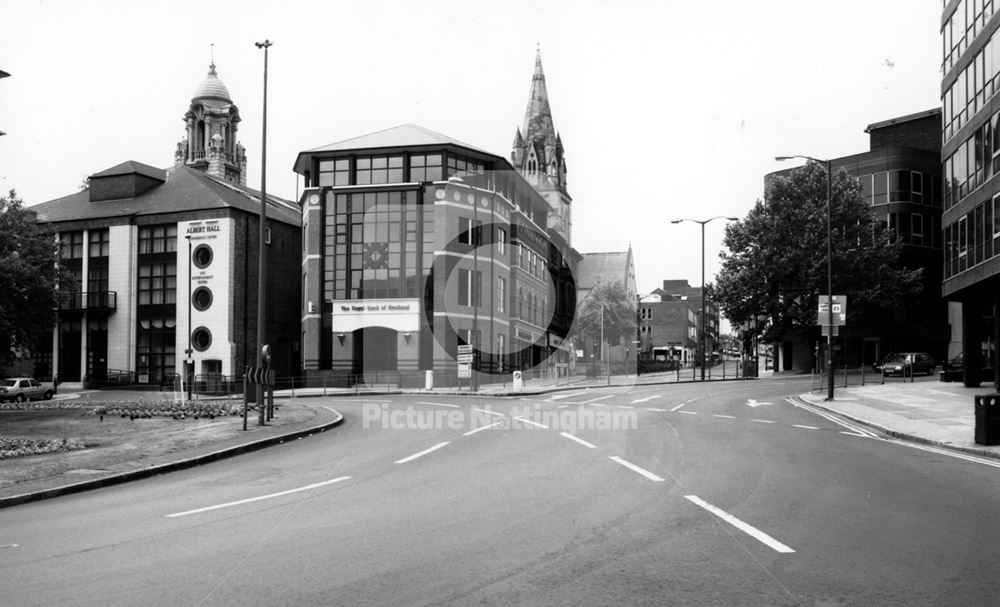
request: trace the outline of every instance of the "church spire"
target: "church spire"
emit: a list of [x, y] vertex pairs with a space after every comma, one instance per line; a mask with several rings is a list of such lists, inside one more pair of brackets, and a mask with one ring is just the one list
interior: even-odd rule
[[528, 105], [526, 110], [522, 132], [525, 140], [529, 142], [536, 141], [543, 141], [548, 138], [556, 136], [553, 124], [540, 52], [540, 47], [536, 52], [534, 72], [532, 79]]

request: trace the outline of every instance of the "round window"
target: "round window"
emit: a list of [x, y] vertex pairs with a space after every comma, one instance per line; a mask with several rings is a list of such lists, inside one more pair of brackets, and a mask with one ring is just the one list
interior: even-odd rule
[[213, 301], [213, 296], [211, 290], [206, 287], [198, 287], [194, 292], [192, 296], [193, 307], [199, 311], [203, 311], [209, 308]]
[[192, 334], [192, 345], [194, 349], [201, 352], [205, 351], [211, 346], [212, 340], [212, 334], [206, 327], [198, 327]]
[[213, 261], [213, 253], [212, 248], [208, 245], [203, 244], [196, 247], [193, 253], [193, 263], [199, 268], [205, 268]]

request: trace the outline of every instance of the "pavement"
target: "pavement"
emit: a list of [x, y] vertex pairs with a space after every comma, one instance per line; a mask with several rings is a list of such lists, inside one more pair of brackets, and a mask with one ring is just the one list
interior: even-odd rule
[[[834, 400], [826, 400], [827, 390], [816, 390], [798, 395], [799, 400], [897, 438], [977, 455], [1000, 459], [1000, 445], [990, 446], [975, 443], [975, 396], [995, 393], [991, 387], [969, 388], [960, 383], [948, 383], [927, 378], [913, 382], [891, 382], [836, 388]], [[344, 417], [330, 407], [315, 407], [317, 415], [307, 423], [259, 428], [252, 436], [230, 436], [206, 447], [167, 454], [135, 465], [126, 462], [118, 469], [96, 477], [69, 484], [58, 478], [39, 479], [0, 489], [0, 508], [27, 502], [143, 478], [197, 465], [327, 430], [341, 423]], [[669, 373], [657, 376], [599, 378], [560, 385], [531, 382], [516, 392], [510, 384], [485, 386], [474, 394], [485, 396], [526, 396], [591, 387], [670, 383], [686, 380]], [[472, 393], [468, 390], [445, 389], [433, 390], [396, 390], [387, 386], [382, 389], [338, 389], [318, 388], [276, 391], [275, 398], [332, 397], [360, 394], [445, 393], [449, 394]]]

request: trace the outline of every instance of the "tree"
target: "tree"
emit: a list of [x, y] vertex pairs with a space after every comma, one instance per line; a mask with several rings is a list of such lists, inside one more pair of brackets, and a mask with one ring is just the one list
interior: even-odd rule
[[[795, 332], [817, 337], [821, 332], [816, 322], [819, 294], [827, 294], [827, 175], [822, 164], [812, 162], [783, 176], [775, 176], [766, 186], [766, 202], [758, 201], [745, 219], [727, 225], [724, 244], [728, 251], [721, 254], [722, 269], [718, 277], [716, 298], [726, 317], [736, 325], [764, 318], [770, 322], [751, 322], [751, 333], [771, 342]], [[859, 183], [842, 170], [834, 174], [830, 221], [832, 237], [833, 294], [847, 295], [852, 324], [878, 321], [906, 309], [920, 291], [921, 269], [909, 270], [900, 264], [901, 242], [883, 221], [876, 218], [862, 197]]]
[[581, 337], [585, 336], [598, 340], [601, 334], [603, 307], [603, 334], [605, 343], [616, 344], [624, 337], [629, 340], [634, 339], [636, 327], [636, 303], [627, 299], [627, 291], [621, 280], [613, 283], [597, 283], [579, 304], [577, 314], [576, 333]]
[[6, 367], [14, 361], [16, 351], [22, 348], [32, 349], [49, 337], [56, 320], [57, 288], [59, 278], [58, 251], [54, 238], [40, 231], [35, 221], [35, 214], [23, 207], [23, 202], [12, 188], [6, 197], [0, 197], [0, 367]]

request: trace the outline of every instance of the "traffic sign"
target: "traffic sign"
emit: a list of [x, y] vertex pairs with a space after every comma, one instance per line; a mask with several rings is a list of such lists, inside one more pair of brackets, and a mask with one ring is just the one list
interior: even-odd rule
[[457, 361], [460, 363], [470, 363], [474, 362], [475, 355], [471, 353], [467, 354], [459, 354], [457, 357]]
[[[839, 326], [846, 325], [847, 307], [847, 296], [839, 295], [832, 296], [833, 326]], [[817, 315], [817, 325], [826, 326], [830, 323], [830, 297], [825, 295], [819, 295]]]
[[275, 372], [274, 370], [262, 367], [247, 367], [246, 374], [246, 380], [248, 383], [268, 386], [273, 386], [275, 382]]
[[471, 365], [468, 363], [458, 363], [458, 378], [471, 378]]
[[473, 354], [473, 344], [460, 344], [457, 348], [457, 354]]

